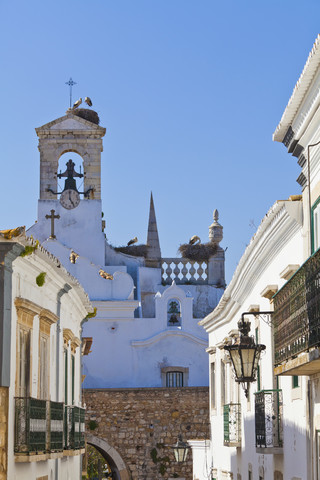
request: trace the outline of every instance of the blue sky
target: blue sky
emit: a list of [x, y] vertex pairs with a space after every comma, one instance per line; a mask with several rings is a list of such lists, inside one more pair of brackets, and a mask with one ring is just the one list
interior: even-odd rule
[[113, 245], [122, 245], [136, 235], [143, 244], [146, 239], [150, 191], [153, 191], [162, 252], [163, 256], [175, 256], [179, 246], [196, 233], [205, 243], [214, 208], [218, 208], [224, 231], [222, 246], [226, 249], [226, 269], [228, 282], [256, 227], [275, 200], [301, 192], [296, 180], [300, 172], [295, 158], [287, 154], [284, 146], [272, 142], [272, 136], [319, 31], [320, 1], [270, 0], [266, 2], [249, 1], [181, 0], [122, 0], [16, 1], [0, 0], [0, 27], [1, 151], [0, 228], [32, 224], [36, 218], [39, 183], [39, 156], [35, 128], [63, 115], [69, 105], [69, 91], [65, 83], [71, 76], [78, 83], [74, 88], [74, 98], [90, 96], [103, 126], [107, 128], [102, 159], [103, 208], [107, 224], [106, 235]]

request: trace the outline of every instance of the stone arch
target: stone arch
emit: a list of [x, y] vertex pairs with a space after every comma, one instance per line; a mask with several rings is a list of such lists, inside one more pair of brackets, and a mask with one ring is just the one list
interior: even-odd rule
[[95, 447], [104, 457], [108, 462], [111, 468], [116, 474], [116, 480], [130, 480], [131, 476], [130, 476], [124, 461], [118, 452], [105, 440], [91, 434], [87, 434], [86, 439], [87, 443]]

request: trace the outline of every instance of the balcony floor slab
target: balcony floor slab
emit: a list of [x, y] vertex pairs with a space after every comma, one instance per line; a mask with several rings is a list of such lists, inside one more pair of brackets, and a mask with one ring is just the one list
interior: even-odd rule
[[296, 358], [292, 358], [288, 360], [282, 364], [275, 367], [274, 372], [275, 375], [284, 375], [291, 376], [296, 375], [300, 376], [307, 375], [309, 376], [320, 372], [320, 356], [319, 351], [317, 348], [310, 351], [299, 354]]

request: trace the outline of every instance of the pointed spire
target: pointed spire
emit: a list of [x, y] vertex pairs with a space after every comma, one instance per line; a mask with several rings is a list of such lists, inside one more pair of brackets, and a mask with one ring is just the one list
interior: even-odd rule
[[150, 204], [149, 219], [147, 240], [148, 250], [146, 261], [146, 266], [158, 268], [161, 266], [161, 253], [158, 232], [156, 219], [153, 198], [152, 191], [151, 193]]

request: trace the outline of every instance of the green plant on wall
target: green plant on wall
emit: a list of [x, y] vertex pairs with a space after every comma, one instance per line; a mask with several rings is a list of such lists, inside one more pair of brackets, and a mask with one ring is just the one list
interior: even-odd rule
[[30, 255], [38, 248], [39, 242], [37, 241], [35, 245], [35, 246], [26, 245], [24, 249], [20, 254], [21, 257], [29, 256]]
[[36, 278], [36, 284], [40, 287], [42, 287], [43, 286], [45, 282], [46, 272], [41, 272]]
[[95, 307], [94, 306], [94, 311], [87, 314], [86, 318], [88, 319], [90, 318], [94, 318], [96, 316], [97, 312], [97, 308]]
[[[158, 456], [158, 452], [156, 448], [155, 447], [150, 451], [150, 455], [154, 464], [159, 464], [159, 468], [158, 470], [161, 475], [164, 475], [167, 469], [168, 465], [169, 463], [170, 465], [170, 459], [168, 456], [164, 456], [162, 457]], [[158, 444], [157, 443], [157, 447], [162, 447], [162, 445]]]
[[98, 427], [98, 423], [94, 420], [90, 420], [88, 425], [90, 430], [92, 430], [92, 431], [96, 429]]

